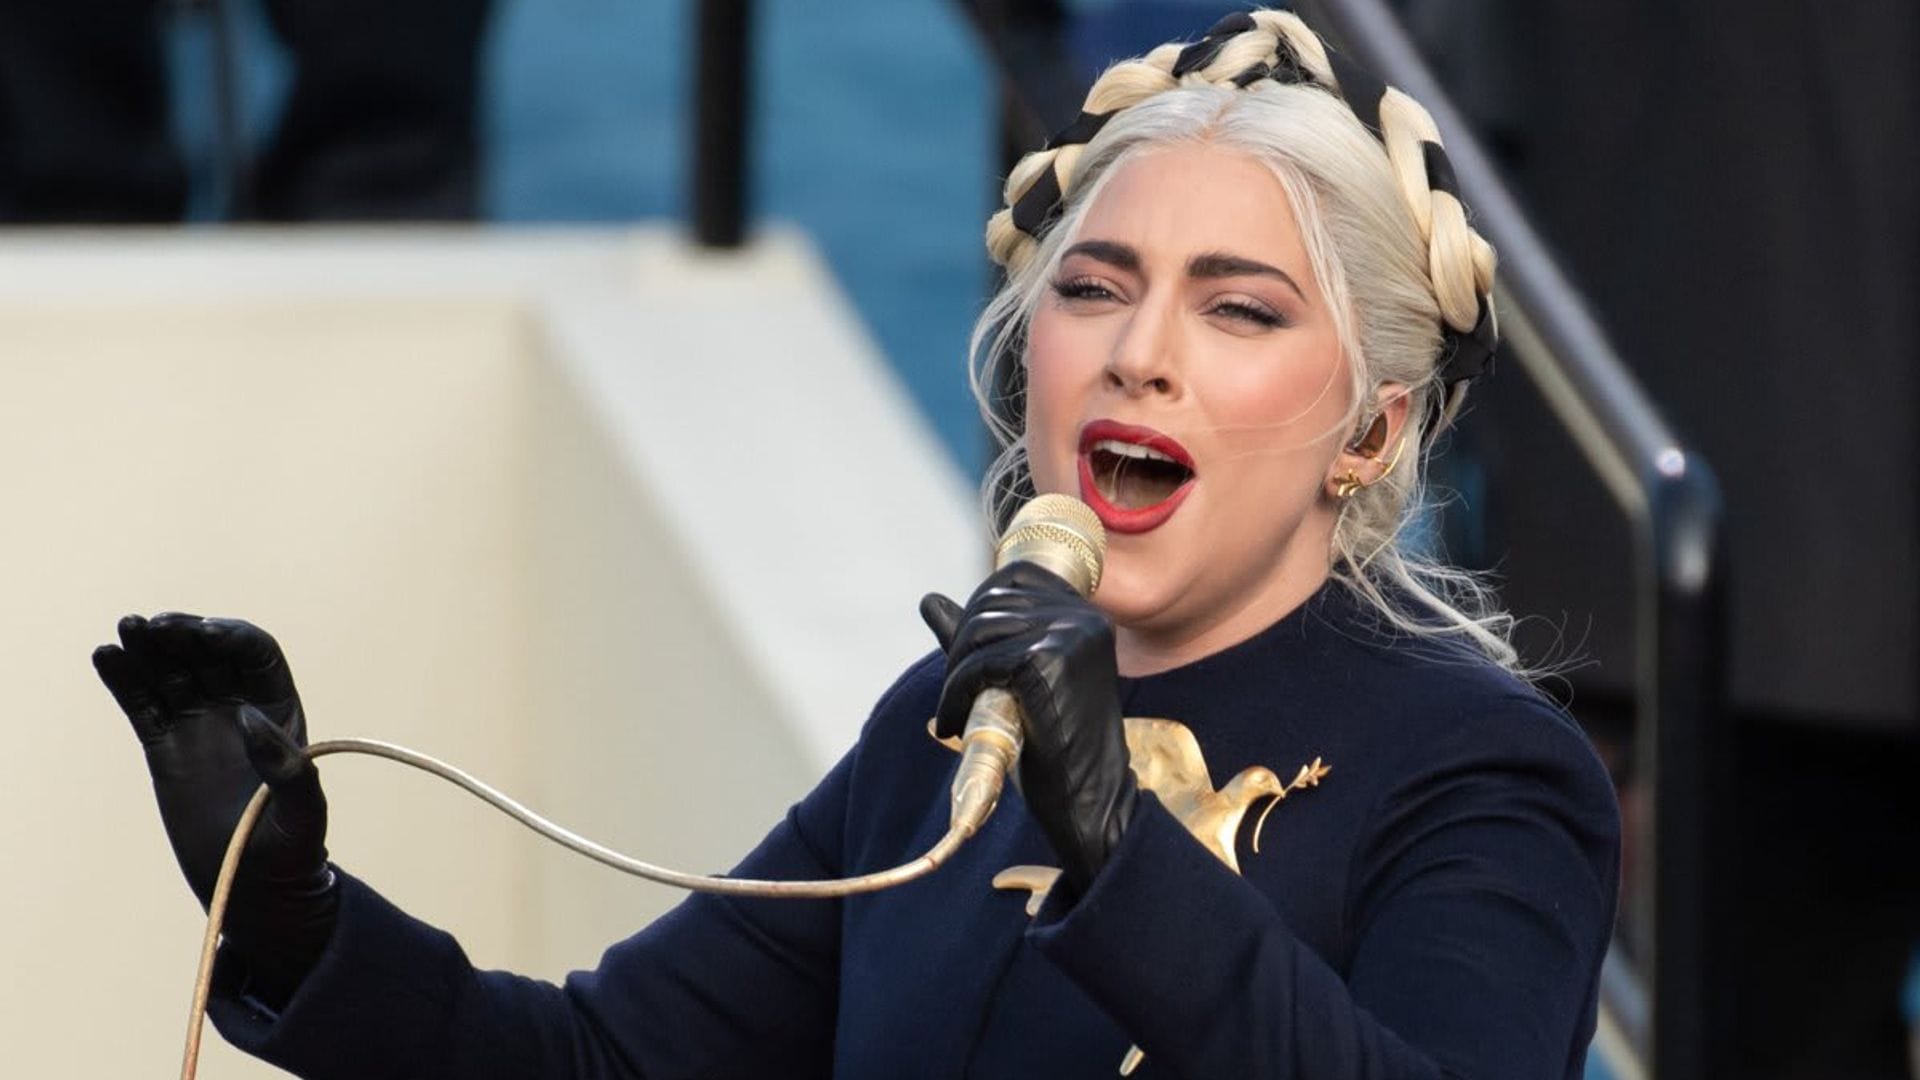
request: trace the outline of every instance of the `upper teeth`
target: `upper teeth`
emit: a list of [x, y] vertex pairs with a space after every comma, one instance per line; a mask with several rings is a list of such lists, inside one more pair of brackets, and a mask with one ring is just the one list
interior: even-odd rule
[[1130, 458], [1148, 460], [1156, 460], [1179, 464], [1173, 457], [1143, 445], [1111, 439], [1103, 439], [1095, 442], [1092, 449], [1096, 451], [1104, 451]]

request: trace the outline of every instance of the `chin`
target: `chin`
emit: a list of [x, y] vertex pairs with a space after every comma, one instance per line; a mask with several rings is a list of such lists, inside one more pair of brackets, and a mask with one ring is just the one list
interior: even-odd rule
[[1110, 558], [1093, 601], [1116, 625], [1133, 630], [1147, 630], [1165, 618], [1179, 590], [1162, 576], [1131, 560]]

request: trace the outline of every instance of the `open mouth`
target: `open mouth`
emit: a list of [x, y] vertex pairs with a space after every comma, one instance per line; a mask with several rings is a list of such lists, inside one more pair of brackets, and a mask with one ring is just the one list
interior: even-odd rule
[[1095, 443], [1088, 452], [1090, 472], [1097, 491], [1108, 502], [1121, 509], [1143, 509], [1165, 501], [1194, 476], [1193, 471], [1170, 456], [1146, 446], [1104, 438]]
[[1183, 502], [1197, 478], [1190, 454], [1174, 439], [1147, 428], [1100, 419], [1081, 429], [1079, 463], [1081, 495], [1110, 532], [1143, 533], [1165, 522]]

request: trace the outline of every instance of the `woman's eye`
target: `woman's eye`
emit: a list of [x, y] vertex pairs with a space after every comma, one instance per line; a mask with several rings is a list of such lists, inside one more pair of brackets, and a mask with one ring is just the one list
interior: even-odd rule
[[1052, 288], [1056, 295], [1064, 300], [1108, 300], [1116, 298], [1114, 293], [1099, 283], [1090, 279], [1069, 279], [1052, 282]]
[[1225, 315], [1233, 319], [1263, 328], [1277, 328], [1287, 324], [1287, 320], [1279, 314], [1267, 308], [1240, 301], [1225, 301], [1217, 304], [1211, 309], [1211, 313]]

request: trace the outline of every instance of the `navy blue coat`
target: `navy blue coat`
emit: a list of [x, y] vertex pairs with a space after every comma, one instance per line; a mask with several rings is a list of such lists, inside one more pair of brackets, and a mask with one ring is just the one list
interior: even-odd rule
[[[1320, 786], [1288, 797], [1267, 823], [1258, 855], [1241, 843], [1237, 877], [1147, 795], [1115, 854], [1077, 904], [1053, 900], [1029, 920], [1024, 893], [993, 890], [989, 880], [1006, 866], [1055, 862], [1017, 797], [1010, 793], [985, 830], [939, 873], [895, 890], [839, 901], [771, 901], [696, 895], [559, 986], [472, 967], [451, 937], [408, 916], [347, 875], [337, 930], [324, 957], [278, 1017], [240, 996], [241, 965], [223, 957], [212, 1019], [234, 1044], [308, 1078], [648, 1077], [1112, 1077], [1131, 1041], [1147, 1051], [1141, 1076], [1302, 1078], [1470, 1077], [1479, 1080], [1579, 1077], [1595, 1018], [1597, 972], [1613, 924], [1619, 820], [1610, 783], [1579, 729], [1528, 686], [1464, 653], [1381, 634], [1342, 588], [1332, 585], [1260, 636], [1167, 674], [1122, 681], [1127, 715], [1177, 718], [1197, 734], [1216, 783], [1255, 763], [1288, 777], [1317, 756], [1333, 770]], [[944, 673], [937, 653], [916, 664], [881, 699], [856, 746], [735, 870], [742, 876], [822, 879], [890, 867], [925, 851], [944, 830], [953, 755], [925, 733]]]

